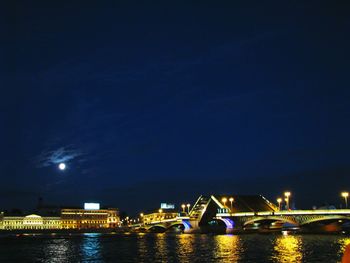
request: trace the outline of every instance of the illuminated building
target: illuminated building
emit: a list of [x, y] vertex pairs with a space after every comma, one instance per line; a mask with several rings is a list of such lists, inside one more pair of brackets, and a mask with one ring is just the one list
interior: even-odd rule
[[62, 228], [67, 229], [84, 229], [109, 228], [113, 228], [119, 226], [119, 219], [118, 210], [110, 208], [108, 209], [61, 209], [61, 216]]
[[151, 213], [147, 214], [143, 214], [143, 218], [142, 216], [143, 222], [145, 224], [150, 224], [150, 223], [159, 221], [164, 221], [175, 218], [180, 215], [179, 214], [174, 208], [176, 207], [172, 204], [161, 203], [161, 207], [158, 211]]
[[170, 219], [176, 218], [179, 214], [180, 213], [174, 212], [159, 212], [159, 211], [157, 212], [148, 214], [144, 214], [143, 219], [143, 223], [146, 224], [157, 221], [164, 221]]
[[4, 213], [2, 212], [0, 212], [0, 230], [3, 229], [3, 221]]
[[91, 209], [61, 209], [60, 216], [52, 217], [54, 216], [47, 217], [34, 214], [23, 216], [5, 216], [3, 212], [0, 213], [0, 230], [32, 230], [77, 229], [96, 229], [105, 228], [105, 229], [118, 227], [120, 223], [119, 218], [118, 210], [113, 208], [105, 209], [99, 209], [99, 204], [88, 204], [84, 207]]
[[9, 230], [17, 230], [21, 229], [32, 230], [40, 230], [57, 229], [61, 229], [61, 218], [59, 217], [42, 217], [38, 215], [32, 214], [31, 215], [19, 217], [20, 216], [12, 216], [10, 217], [2, 216], [2, 224], [0, 225], [0, 229]]

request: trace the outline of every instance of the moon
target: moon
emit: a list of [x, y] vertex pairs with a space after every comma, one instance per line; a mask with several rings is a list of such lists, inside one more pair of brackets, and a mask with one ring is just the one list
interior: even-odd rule
[[60, 163], [58, 166], [59, 169], [61, 170], [65, 170], [66, 168], [66, 164], [64, 163]]

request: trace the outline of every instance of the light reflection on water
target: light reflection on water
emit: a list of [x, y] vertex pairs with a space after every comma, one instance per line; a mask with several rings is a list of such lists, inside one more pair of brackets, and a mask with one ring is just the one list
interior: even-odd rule
[[83, 261], [104, 262], [102, 258], [101, 251], [101, 240], [100, 238], [101, 234], [95, 233], [85, 233], [82, 241], [81, 248], [81, 257]]
[[186, 260], [187, 256], [185, 255], [193, 255], [195, 252], [194, 248], [195, 248], [194, 242], [193, 235], [188, 234], [184, 234], [182, 235], [178, 235], [176, 239], [176, 253], [178, 256], [179, 260], [182, 260], [182, 262], [187, 262]]
[[184, 234], [180, 235], [176, 235], [176, 243], [175, 248], [176, 248], [175, 252], [176, 256], [176, 261], [178, 262], [182, 262], [187, 263], [194, 262], [194, 258], [197, 252], [196, 249], [196, 238], [198, 238], [194, 235], [188, 234]]
[[141, 261], [139, 262], [143, 262], [147, 259], [148, 253], [148, 249], [146, 237], [146, 234], [142, 233], [139, 233], [137, 236], [137, 243], [138, 249], [137, 248], [138, 255], [138, 259]]
[[168, 255], [167, 242], [166, 237], [168, 236], [164, 233], [159, 233], [155, 235], [155, 245], [154, 243], [155, 258], [157, 263], [159, 260], [164, 262], [168, 262]]
[[285, 235], [281, 236], [278, 236], [275, 241], [274, 248], [274, 249], [276, 253], [273, 257], [276, 261], [277, 262], [302, 262], [303, 255], [302, 252], [302, 240], [301, 236], [294, 236], [290, 235], [284, 236]]
[[331, 235], [292, 235], [288, 236], [276, 235], [217, 235], [165, 234], [132, 234], [128, 235], [120, 234], [111, 235], [101, 234], [87, 234], [85, 235], [38, 236], [4, 237], [0, 236], [0, 262], [51, 262], [55, 263], [86, 262], [102, 263], [107, 262], [173, 262], [189, 263], [196, 262], [209, 262], [260, 263], [271, 262], [275, 263], [290, 262], [301, 262], [334, 263], [339, 262], [346, 245], [350, 243], [350, 237]]
[[338, 255], [341, 257], [341, 256], [344, 252], [345, 251], [345, 247], [350, 244], [350, 237], [345, 237], [340, 239], [339, 238], [338, 243], [340, 247]]
[[61, 263], [66, 262], [66, 261], [71, 253], [69, 243], [67, 240], [63, 239], [55, 239], [47, 245], [45, 250], [43, 251], [44, 253], [44, 258], [50, 259], [50, 262], [55, 263]]
[[240, 245], [240, 236], [234, 235], [218, 235], [216, 236], [215, 237], [216, 246], [215, 253], [215, 257], [217, 260], [217, 262], [238, 262], [240, 258], [241, 249]]

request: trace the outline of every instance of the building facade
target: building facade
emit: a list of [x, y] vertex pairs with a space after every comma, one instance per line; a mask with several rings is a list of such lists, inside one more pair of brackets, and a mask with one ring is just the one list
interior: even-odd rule
[[61, 220], [63, 229], [89, 229], [110, 228], [114, 228], [119, 226], [119, 217], [117, 209], [100, 209], [96, 210], [76, 209], [61, 209]]
[[3, 229], [3, 224], [4, 212], [0, 212], [0, 230]]
[[46, 217], [35, 214], [24, 216], [6, 216], [2, 211], [0, 214], [0, 230], [35, 230], [80, 229], [99, 229], [103, 228], [108, 229], [112, 229], [120, 226], [119, 214], [117, 209], [98, 209], [94, 210], [78, 209], [62, 209], [59, 217]]
[[1, 221], [2, 221], [0, 229], [9, 230], [18, 230], [22, 229], [27, 230], [40, 230], [57, 229], [61, 229], [61, 221], [60, 217], [42, 217], [38, 215], [32, 214], [27, 216], [21, 217], [16, 216], [10, 217], [3, 216]]
[[160, 210], [160, 211], [148, 214], [144, 214], [142, 218], [143, 222], [142, 223], [146, 224], [146, 225], [151, 223], [164, 221], [167, 220], [175, 218], [179, 215], [179, 213], [172, 211], [164, 211]]

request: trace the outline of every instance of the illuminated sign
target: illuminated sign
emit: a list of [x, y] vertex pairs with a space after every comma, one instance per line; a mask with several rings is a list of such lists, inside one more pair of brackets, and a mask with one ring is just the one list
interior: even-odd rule
[[162, 203], [161, 204], [161, 209], [174, 209], [175, 207], [175, 205], [174, 204]]
[[100, 208], [100, 204], [98, 203], [84, 203], [84, 209], [87, 210], [99, 210]]

